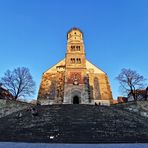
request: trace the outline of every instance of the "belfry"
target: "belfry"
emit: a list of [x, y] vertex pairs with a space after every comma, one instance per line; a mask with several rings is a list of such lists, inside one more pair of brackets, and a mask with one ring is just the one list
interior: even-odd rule
[[83, 33], [77, 28], [72, 28], [67, 34], [67, 47], [66, 54], [65, 58], [55, 65], [43, 73], [42, 79], [39, 90], [38, 96], [38, 100], [37, 100], [41, 105], [58, 104], [94, 104], [96, 103], [102, 105], [110, 105], [112, 102], [112, 94], [108, 78], [106, 74], [100, 69], [95, 66], [90, 62], [86, 60], [84, 44], [83, 39]]

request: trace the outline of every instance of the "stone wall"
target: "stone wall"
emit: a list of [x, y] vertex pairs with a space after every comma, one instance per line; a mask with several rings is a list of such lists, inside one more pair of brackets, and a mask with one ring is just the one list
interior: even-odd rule
[[18, 112], [17, 111], [25, 109], [32, 106], [32, 104], [27, 103], [18, 101], [14, 101], [10, 100], [0, 99], [0, 118], [8, 115], [14, 112]]
[[112, 95], [109, 83], [108, 78], [105, 74], [99, 74], [98, 80], [99, 80], [101, 95], [101, 99], [104, 100], [112, 100]]
[[0, 99], [0, 109], [5, 107], [6, 105], [6, 101], [8, 100]]
[[[72, 97], [71, 99], [72, 94], [66, 95], [68, 91], [70, 93], [72, 92], [73, 84], [73, 80], [75, 77], [74, 78], [73, 74], [79, 74], [80, 72], [70, 73], [70, 71], [68, 76], [64, 73], [66, 72], [51, 71], [53, 72], [48, 72], [43, 74], [42, 80], [39, 92], [38, 99], [38, 103], [43, 104], [41, 105], [56, 104], [64, 104], [69, 102], [70, 104]], [[84, 105], [84, 103], [92, 103], [97, 102], [100, 100], [109, 100], [110, 103], [108, 104], [112, 103], [112, 94], [107, 75], [104, 73], [94, 73], [94, 71], [91, 72], [87, 75], [88, 77], [87, 83], [83, 81], [85, 81], [86, 75], [84, 75], [83, 71], [81, 71], [80, 78], [77, 78], [79, 80], [79, 84], [84, 86], [80, 89], [79, 87], [81, 86], [77, 85], [73, 85], [75, 86], [73, 87], [78, 89], [82, 92], [85, 92], [85, 95], [82, 95], [81, 98], [85, 99], [86, 97], [86, 101], [82, 101]], [[71, 100], [67, 101], [65, 101], [69, 99]], [[82, 90], [86, 89], [85, 90], [85, 91]], [[86, 84], [86, 88], [85, 86]], [[89, 101], [88, 99], [89, 97]]]
[[115, 105], [121, 108], [125, 109], [129, 111], [140, 115], [144, 117], [147, 117], [148, 119], [148, 101], [137, 101], [135, 102], [136, 101], [132, 101], [134, 102], [122, 103]]
[[53, 73], [45, 73], [42, 78], [42, 81], [40, 87], [38, 98], [38, 103], [43, 104], [41, 105], [50, 104], [62, 104], [64, 95], [64, 72], [60, 72], [58, 71]]
[[110, 87], [108, 78], [106, 74], [104, 73], [93, 73], [93, 71], [89, 73], [89, 77], [90, 97], [92, 99], [97, 103], [100, 100], [107, 100], [111, 103], [108, 104], [112, 103], [112, 94], [111, 89]]

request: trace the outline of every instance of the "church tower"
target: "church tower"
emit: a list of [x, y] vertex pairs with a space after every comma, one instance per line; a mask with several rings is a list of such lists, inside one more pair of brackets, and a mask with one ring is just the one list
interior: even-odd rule
[[86, 67], [86, 62], [84, 45], [83, 40], [83, 34], [80, 30], [76, 28], [72, 28], [67, 34], [67, 50], [65, 60], [65, 66], [66, 70], [65, 71], [65, 77], [64, 96], [64, 103], [68, 104], [75, 103], [79, 104], [82, 103], [87, 103], [89, 102], [89, 98], [87, 82]]
[[70, 30], [67, 34], [67, 45], [66, 60], [66, 68], [71, 69], [75, 69], [79, 68], [86, 69], [86, 63], [85, 54], [83, 40], [83, 36], [82, 32], [78, 29], [76, 28], [74, 28]]

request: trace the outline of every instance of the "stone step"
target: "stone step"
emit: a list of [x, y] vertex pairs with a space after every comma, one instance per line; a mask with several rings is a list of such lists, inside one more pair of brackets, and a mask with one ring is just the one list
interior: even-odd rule
[[[148, 119], [132, 113], [125, 110], [114, 107], [110, 107], [86, 105], [54, 105], [50, 106], [37, 106], [36, 108], [38, 111], [38, 116], [32, 118], [31, 112], [25, 110], [14, 113], [6, 117], [0, 118], [0, 141], [13, 141], [32, 142], [36, 142], [71, 143], [96, 143], [119, 142], [138, 142], [136, 141], [143, 142], [148, 141]], [[18, 113], [22, 113], [22, 118], [17, 118]]]

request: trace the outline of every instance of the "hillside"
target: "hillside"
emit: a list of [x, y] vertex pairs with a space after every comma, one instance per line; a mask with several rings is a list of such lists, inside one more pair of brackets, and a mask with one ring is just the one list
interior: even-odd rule
[[27, 108], [33, 106], [33, 104], [31, 104], [24, 102], [12, 100], [4, 99], [0, 99], [0, 118], [8, 115], [14, 112], [16, 112]]
[[[35, 108], [38, 110], [39, 115], [35, 117], [32, 116], [30, 111], [24, 110], [12, 114], [7, 116], [0, 119], [0, 141], [13, 141], [26, 142], [63, 143], [123, 143], [148, 142], [148, 118], [143, 117], [134, 112], [132, 112], [117, 106], [113, 106], [109, 107], [105, 106], [81, 105], [53, 105], [51, 106], [39, 106]], [[20, 112], [23, 114], [21, 118], [17, 118], [17, 114]]]

